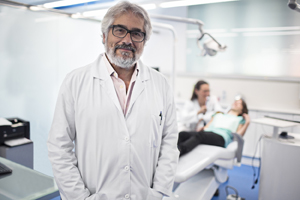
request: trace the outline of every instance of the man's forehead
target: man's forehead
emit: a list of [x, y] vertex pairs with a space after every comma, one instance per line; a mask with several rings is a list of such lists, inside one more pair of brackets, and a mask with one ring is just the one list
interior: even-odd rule
[[113, 25], [119, 25], [128, 29], [133, 30], [143, 30], [144, 28], [144, 20], [140, 15], [132, 13], [133, 12], [125, 12], [127, 13], [123, 13], [115, 17], [115, 19], [113, 23]]

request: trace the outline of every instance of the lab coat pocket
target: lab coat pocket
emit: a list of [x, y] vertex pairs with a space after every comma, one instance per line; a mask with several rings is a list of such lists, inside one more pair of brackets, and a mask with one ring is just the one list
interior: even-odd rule
[[97, 193], [93, 194], [90, 196], [84, 199], [87, 200], [108, 200], [107, 196], [104, 194], [100, 194]]
[[147, 198], [147, 200], [162, 200], [163, 196], [162, 194], [155, 190], [151, 188], [149, 188]]
[[160, 141], [159, 139], [159, 135], [161, 135], [161, 118], [157, 115], [152, 115], [152, 120], [151, 125], [152, 125], [151, 129], [150, 142], [151, 147], [156, 148], [158, 147]]

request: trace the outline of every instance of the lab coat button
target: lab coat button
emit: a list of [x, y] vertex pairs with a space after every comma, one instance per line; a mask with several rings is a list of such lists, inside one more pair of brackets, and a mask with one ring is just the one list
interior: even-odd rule
[[129, 141], [129, 137], [125, 137], [125, 141], [128, 142]]
[[125, 197], [127, 199], [129, 199], [129, 194], [126, 194]]
[[125, 169], [125, 171], [128, 171], [129, 170], [129, 166], [126, 166]]

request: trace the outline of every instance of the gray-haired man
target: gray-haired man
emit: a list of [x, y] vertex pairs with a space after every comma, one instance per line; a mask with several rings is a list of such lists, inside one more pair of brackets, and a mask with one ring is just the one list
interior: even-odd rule
[[106, 50], [106, 54], [101, 54], [96, 61], [84, 67], [75, 70], [67, 75], [61, 87], [58, 98], [54, 117], [48, 141], [49, 158], [52, 164], [55, 179], [59, 188], [62, 199], [72, 200], [76, 199], [115, 200], [157, 200], [162, 199], [163, 195], [170, 195], [172, 188], [178, 159], [177, 140], [177, 131], [175, 107], [171, 90], [166, 80], [162, 75], [146, 66], [139, 60], [144, 48], [145, 42], [149, 39], [152, 27], [148, 14], [143, 8], [128, 2], [121, 2], [108, 10], [102, 22], [103, 41]]

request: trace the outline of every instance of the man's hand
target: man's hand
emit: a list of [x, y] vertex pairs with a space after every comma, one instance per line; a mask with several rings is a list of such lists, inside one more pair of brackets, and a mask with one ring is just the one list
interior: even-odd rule
[[207, 109], [206, 105], [202, 106], [201, 109], [197, 112], [197, 116], [198, 115], [202, 113], [205, 114], [207, 110]]

